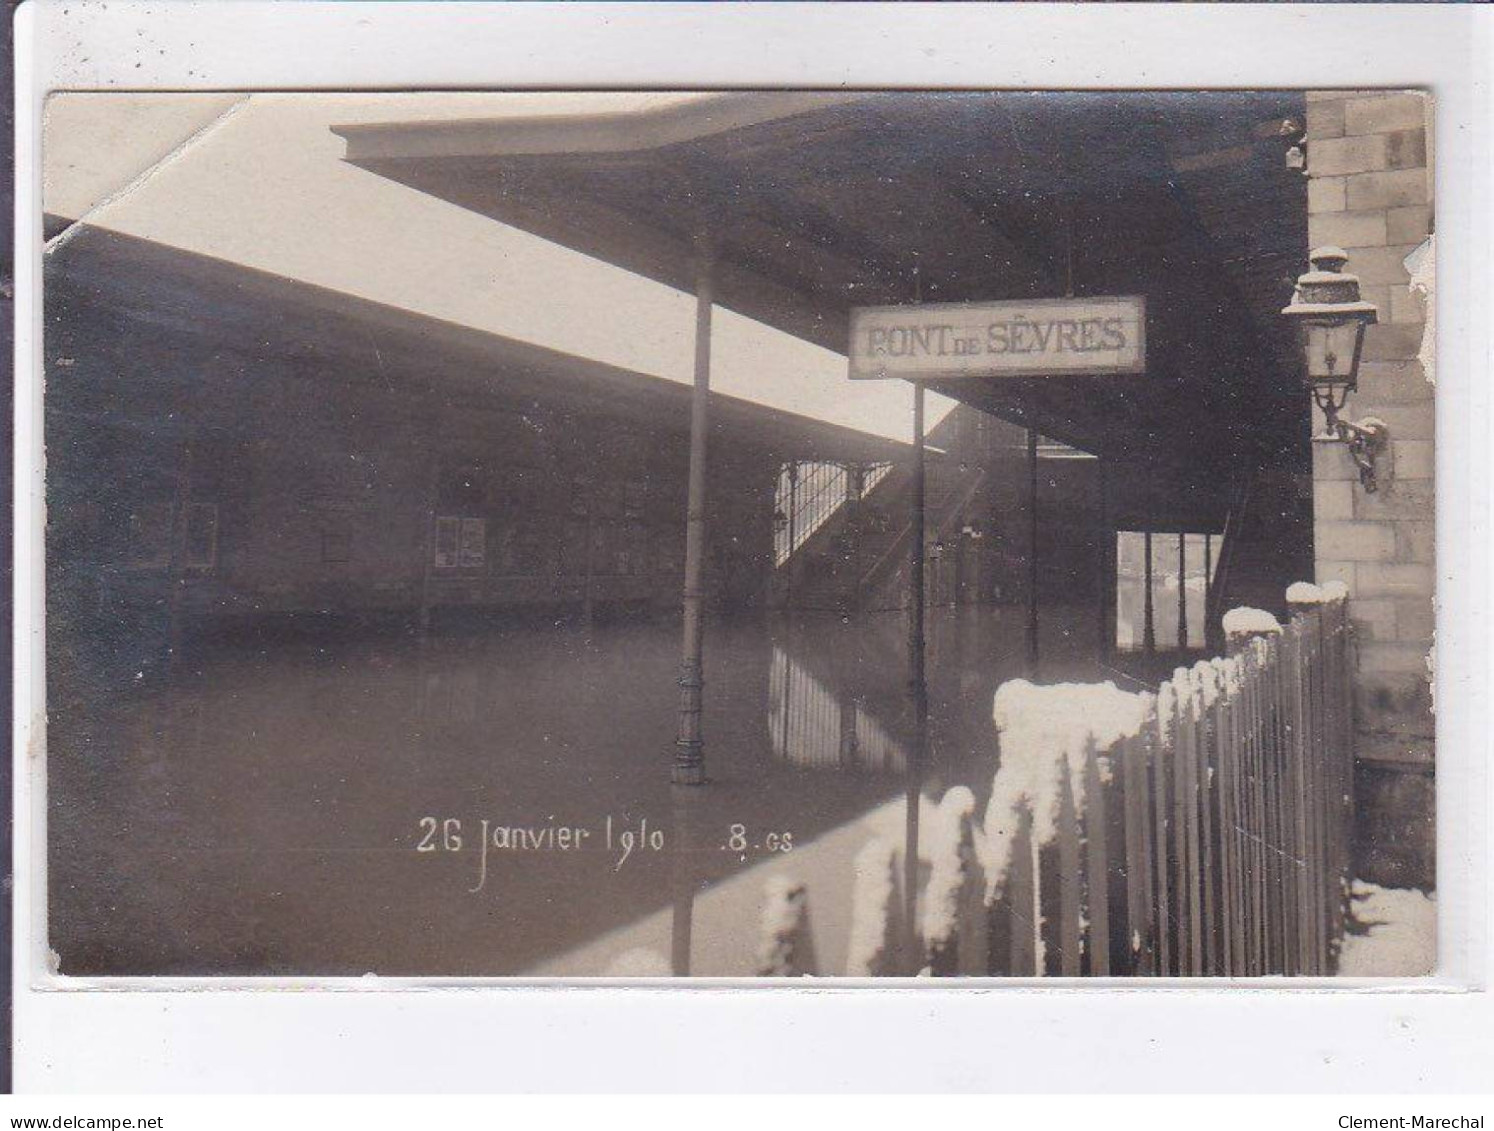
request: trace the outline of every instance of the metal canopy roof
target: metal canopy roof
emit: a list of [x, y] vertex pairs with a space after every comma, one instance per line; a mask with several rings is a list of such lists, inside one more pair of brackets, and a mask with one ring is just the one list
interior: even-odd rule
[[938, 383], [939, 391], [1088, 450], [1103, 451], [1191, 479], [1222, 480], [1241, 462], [1260, 467], [1306, 445], [1297, 352], [1280, 312], [1307, 248], [1305, 177], [1285, 165], [1289, 120], [1302, 121], [1301, 95], [1281, 92], [1155, 93], [883, 93], [758, 93], [706, 96], [630, 113], [337, 127], [353, 164], [685, 291], [694, 289], [697, 235], [713, 246], [717, 302], [775, 327], [844, 353], [850, 308], [863, 305], [1050, 297], [1073, 294], [1145, 294], [1148, 306], [1149, 371], [1133, 377], [963, 379]]
[[[99, 322], [102, 309], [112, 318], [160, 327], [162, 344], [145, 367], [152, 378], [170, 383], [197, 379], [177, 356], [181, 335], [203, 339], [220, 360], [214, 376], [230, 380], [236, 395], [253, 396], [260, 363], [276, 358], [289, 370], [313, 370], [328, 382], [367, 380], [388, 391], [396, 379], [452, 402], [490, 403], [496, 395], [545, 408], [595, 412], [600, 401], [614, 420], [688, 435], [690, 386], [572, 355], [87, 225], [71, 241], [47, 258], [48, 303], [59, 329], [48, 329], [49, 342], [73, 325], [107, 338], [114, 331]], [[782, 459], [878, 462], [907, 457], [909, 445], [779, 409], [749, 402], [712, 390], [713, 433], [728, 446], [750, 446], [777, 453]], [[100, 350], [72, 350], [87, 357]], [[238, 402], [224, 401], [230, 413]]]

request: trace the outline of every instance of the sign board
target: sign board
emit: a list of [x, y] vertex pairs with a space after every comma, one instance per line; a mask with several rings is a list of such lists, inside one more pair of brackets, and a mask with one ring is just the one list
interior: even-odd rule
[[850, 375], [853, 379], [1071, 375], [1137, 373], [1145, 372], [1145, 302], [1142, 296], [1108, 296], [1041, 300], [929, 304], [857, 308], [851, 313]]

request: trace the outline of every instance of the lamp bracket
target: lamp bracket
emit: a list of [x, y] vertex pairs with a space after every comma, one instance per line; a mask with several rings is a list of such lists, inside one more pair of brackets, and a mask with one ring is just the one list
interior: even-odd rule
[[1382, 422], [1371, 420], [1358, 423], [1350, 423], [1337, 419], [1336, 415], [1329, 418], [1329, 428], [1335, 439], [1346, 444], [1351, 458], [1358, 469], [1360, 482], [1366, 493], [1376, 493], [1378, 486], [1375, 466], [1376, 458], [1387, 446], [1389, 435], [1388, 429]]

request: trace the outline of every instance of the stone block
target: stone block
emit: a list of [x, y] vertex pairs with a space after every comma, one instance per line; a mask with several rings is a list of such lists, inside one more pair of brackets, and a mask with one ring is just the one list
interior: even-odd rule
[[1360, 247], [1350, 257], [1345, 270], [1355, 275], [1365, 284], [1386, 284], [1406, 286], [1410, 279], [1404, 261], [1417, 245], [1413, 244], [1394, 244], [1376, 247]]
[[1345, 134], [1358, 135], [1426, 128], [1427, 95], [1419, 92], [1401, 93], [1377, 93], [1349, 99], [1344, 104]]
[[1327, 482], [1338, 481], [1358, 481], [1358, 471], [1349, 455], [1347, 447], [1336, 440], [1325, 438], [1315, 438], [1313, 444], [1313, 477], [1315, 490]]
[[1351, 210], [1389, 209], [1429, 203], [1429, 182], [1425, 169], [1388, 169], [1348, 175], [1346, 189], [1346, 207]]
[[1345, 101], [1342, 96], [1331, 95], [1321, 99], [1309, 99], [1306, 109], [1306, 126], [1310, 146], [1318, 140], [1343, 136], [1346, 124]]
[[1430, 648], [1435, 632], [1435, 610], [1432, 598], [1397, 598], [1393, 603], [1395, 607], [1395, 630], [1397, 639], [1409, 643], [1419, 643], [1425, 648]]
[[1398, 633], [1397, 620], [1398, 600], [1390, 598], [1369, 598], [1355, 597], [1349, 604], [1350, 614], [1359, 642], [1395, 642], [1401, 639]]
[[1309, 216], [1309, 242], [1311, 246], [1336, 245], [1346, 249], [1385, 246], [1387, 242], [1386, 212], [1378, 210], [1366, 212], [1334, 212]]
[[1419, 362], [1412, 360], [1397, 361], [1365, 361], [1361, 365], [1358, 381], [1358, 389], [1351, 402], [1354, 410], [1358, 415], [1377, 414], [1380, 406], [1385, 405], [1431, 403], [1434, 387], [1425, 380]]
[[1392, 431], [1391, 436], [1392, 474], [1395, 480], [1400, 481], [1420, 479], [1432, 479], [1434, 475], [1434, 444], [1428, 440], [1403, 440], [1396, 437]]
[[1345, 479], [1318, 481], [1313, 488], [1313, 513], [1317, 522], [1351, 520], [1354, 516], [1354, 506], [1353, 495], [1356, 485], [1353, 481]]
[[1340, 581], [1350, 590], [1351, 594], [1355, 592], [1356, 576], [1356, 564], [1349, 562], [1321, 559], [1314, 562], [1315, 583], [1324, 584], [1331, 581]]
[[1361, 561], [1356, 564], [1355, 586], [1351, 591], [1354, 596], [1364, 597], [1383, 596], [1408, 597], [1419, 596], [1430, 597], [1434, 591], [1434, 573], [1431, 564], [1419, 563]]
[[1321, 522], [1315, 524], [1314, 532], [1316, 553], [1328, 559], [1365, 563], [1393, 561], [1395, 556], [1395, 539], [1393, 530], [1388, 524], [1372, 522]]
[[1361, 641], [1357, 647], [1359, 672], [1416, 675], [1424, 679], [1427, 672], [1427, 648], [1420, 643], [1410, 643], [1395, 641]]
[[1395, 524], [1397, 544], [1396, 560], [1401, 562], [1435, 564], [1435, 521], [1402, 521]]
[[1419, 168], [1425, 169], [1427, 164], [1426, 135], [1424, 129], [1410, 129], [1382, 135], [1385, 143], [1385, 166], [1394, 169]]
[[1388, 243], [1420, 243], [1429, 235], [1431, 224], [1431, 208], [1427, 205], [1414, 205], [1412, 206], [1390, 209], [1386, 212], [1387, 230]]
[[1392, 307], [1392, 293], [1396, 288], [1390, 284], [1367, 284], [1361, 283], [1361, 298], [1365, 301], [1369, 302], [1376, 306], [1379, 320], [1383, 321], [1387, 320], [1388, 314]]
[[1387, 137], [1380, 133], [1361, 136], [1309, 140], [1308, 159], [1309, 171], [1312, 176], [1334, 176], [1361, 173], [1388, 168]]
[[1423, 335], [1421, 323], [1398, 323], [1382, 321], [1378, 324], [1369, 326], [1366, 330], [1361, 358], [1362, 362], [1395, 361], [1409, 360], [1417, 357]]
[[1374, 404], [1361, 398], [1351, 397], [1345, 410], [1347, 419], [1358, 419], [1365, 416], [1376, 416], [1388, 426], [1392, 440], [1427, 440], [1433, 437], [1435, 424], [1433, 402], [1429, 399], [1419, 404]]
[[1356, 730], [1362, 733], [1388, 733], [1411, 737], [1430, 737], [1434, 732], [1435, 719], [1431, 709], [1431, 687], [1425, 662], [1425, 649], [1414, 645], [1398, 645], [1399, 649], [1420, 658], [1420, 664], [1415, 671], [1388, 671], [1365, 668], [1362, 663], [1365, 646], [1361, 644], [1356, 650], [1361, 660], [1354, 683], [1355, 687], [1354, 703], [1356, 718]]
[[1373, 493], [1358, 491], [1354, 497], [1355, 520], [1377, 523], [1400, 520], [1424, 520], [1435, 513], [1435, 495], [1432, 481], [1428, 479], [1403, 479], [1396, 476], [1394, 467], [1378, 464], [1378, 490]]
[[1308, 206], [1310, 216], [1331, 212], [1344, 210], [1347, 206], [1346, 177], [1323, 177], [1310, 179], [1308, 183]]
[[1355, 814], [1352, 873], [1361, 880], [1391, 888], [1435, 890], [1435, 777], [1432, 771], [1432, 741], [1425, 739], [1386, 737], [1386, 742], [1360, 744], [1354, 779]]
[[[1414, 324], [1419, 327], [1424, 324], [1426, 316], [1426, 304], [1423, 297], [1412, 292], [1409, 287], [1389, 286], [1385, 288], [1387, 295], [1387, 304], [1383, 306], [1376, 302], [1382, 322], [1386, 320], [1394, 324]], [[1376, 301], [1370, 297], [1366, 301]]]

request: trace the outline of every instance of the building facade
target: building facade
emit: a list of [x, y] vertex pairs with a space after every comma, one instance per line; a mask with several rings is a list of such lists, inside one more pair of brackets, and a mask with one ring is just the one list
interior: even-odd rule
[[1367, 328], [1357, 388], [1344, 410], [1345, 420], [1378, 419], [1389, 429], [1389, 443], [1377, 462], [1378, 491], [1364, 492], [1346, 446], [1320, 437], [1313, 444], [1314, 539], [1317, 580], [1345, 583], [1357, 638], [1356, 713], [1365, 875], [1385, 881], [1430, 885], [1433, 871], [1433, 764], [1432, 659], [1435, 642], [1434, 376], [1422, 362], [1431, 298], [1412, 291], [1412, 270], [1429, 249], [1434, 213], [1431, 98], [1418, 92], [1309, 92], [1307, 103], [1309, 237], [1312, 246], [1337, 245], [1349, 254], [1347, 270], [1359, 277], [1363, 296], [1378, 307], [1379, 322]]

